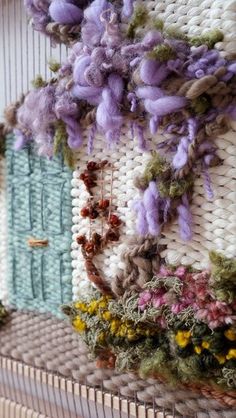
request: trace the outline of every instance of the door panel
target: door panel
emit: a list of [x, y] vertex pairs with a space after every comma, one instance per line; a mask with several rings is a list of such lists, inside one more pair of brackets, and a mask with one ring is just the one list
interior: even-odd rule
[[[70, 301], [72, 297], [72, 275], [70, 254], [72, 217], [71, 208], [71, 182], [72, 172], [64, 166], [61, 156], [50, 161], [38, 157], [30, 150], [23, 150], [15, 153], [12, 148], [14, 138], [9, 136], [7, 142], [7, 149], [6, 153], [7, 163], [8, 218], [9, 236], [9, 278], [10, 302], [17, 307], [22, 308], [39, 310], [43, 312], [50, 311], [60, 316], [60, 305]], [[43, 240], [48, 244], [42, 247], [38, 246], [39, 240]]]

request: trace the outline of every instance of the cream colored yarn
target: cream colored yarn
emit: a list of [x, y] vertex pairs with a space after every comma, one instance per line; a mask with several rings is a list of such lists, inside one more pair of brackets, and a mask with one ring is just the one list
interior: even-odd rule
[[225, 53], [236, 53], [236, 0], [153, 0], [148, 1], [142, 0], [148, 8], [151, 14], [158, 17], [164, 21], [167, 26], [175, 25], [185, 32], [191, 35], [199, 35], [214, 28], [221, 29], [225, 36], [223, 42], [219, 42], [216, 47]]

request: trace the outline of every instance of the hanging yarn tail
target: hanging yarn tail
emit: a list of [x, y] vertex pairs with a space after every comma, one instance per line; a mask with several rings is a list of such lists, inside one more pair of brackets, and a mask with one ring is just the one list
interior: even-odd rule
[[187, 195], [185, 194], [182, 198], [182, 202], [177, 208], [178, 217], [178, 221], [180, 229], [180, 234], [181, 238], [185, 241], [187, 241], [191, 240], [192, 236], [192, 216], [190, 211], [190, 207]]

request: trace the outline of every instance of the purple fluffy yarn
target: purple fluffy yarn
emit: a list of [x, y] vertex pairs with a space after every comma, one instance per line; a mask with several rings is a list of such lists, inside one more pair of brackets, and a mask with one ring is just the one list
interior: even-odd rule
[[79, 114], [79, 109], [77, 103], [74, 102], [69, 92], [65, 90], [64, 82], [59, 85], [56, 91], [56, 96], [57, 100], [56, 101], [55, 108], [56, 116], [60, 119], [64, 121], [66, 125], [66, 129], [68, 136], [68, 144], [71, 149], [77, 149], [81, 146], [83, 141], [80, 127], [79, 123], [77, 119]]
[[149, 233], [153, 236], [155, 236], [159, 235], [160, 231], [159, 216], [159, 195], [155, 181], [151, 181], [148, 187], [145, 191], [143, 197], [143, 202], [146, 213], [146, 217], [148, 225], [148, 229]]
[[139, 235], [144, 236], [148, 234], [149, 230], [149, 229], [146, 217], [146, 210], [145, 210], [143, 202], [141, 200], [137, 200], [139, 201], [134, 202], [133, 207], [137, 215], [136, 224], [136, 228]]
[[129, 19], [132, 15], [134, 11], [134, 0], [123, 0], [122, 16], [125, 21]]
[[106, 0], [94, 0], [88, 8], [84, 12], [84, 18], [85, 22], [82, 28], [81, 32], [83, 43], [91, 48], [99, 44], [103, 35], [105, 31], [105, 27], [104, 22], [101, 22], [100, 16], [103, 15], [104, 17], [104, 12], [112, 11], [114, 9], [111, 3]]
[[204, 163], [202, 171], [204, 180], [204, 186], [205, 192], [207, 196], [208, 199], [211, 200], [214, 198], [214, 193], [211, 185], [211, 181], [209, 173], [208, 166], [205, 164]]
[[158, 86], [166, 79], [170, 72], [170, 70], [168, 69], [166, 64], [160, 64], [158, 61], [150, 59], [144, 59], [142, 63], [141, 62], [140, 73], [141, 80], [145, 83], [149, 85], [156, 86]]
[[187, 103], [187, 99], [185, 97], [177, 96], [165, 96], [155, 100], [146, 99], [144, 102], [145, 109], [151, 114], [159, 117], [167, 115], [171, 113], [177, 112], [184, 108], [185, 107]]
[[144, 127], [139, 124], [135, 122], [135, 128], [137, 133], [138, 147], [141, 151], [147, 151], [147, 147], [146, 140], [144, 134]]
[[20, 130], [18, 129], [14, 129], [13, 132], [15, 136], [15, 142], [13, 148], [15, 151], [19, 151], [24, 148], [27, 144], [28, 140], [27, 136]]
[[97, 130], [96, 124], [94, 123], [91, 128], [89, 133], [88, 142], [88, 154], [91, 155], [93, 151], [94, 142]]
[[187, 195], [185, 193], [182, 198], [182, 202], [177, 208], [178, 217], [178, 221], [180, 229], [180, 236], [182, 240], [187, 241], [191, 240], [192, 236], [192, 218], [190, 210], [190, 206], [189, 204]]
[[118, 75], [112, 73], [108, 78], [108, 85], [103, 89], [101, 101], [97, 109], [96, 118], [97, 124], [100, 129], [105, 135], [110, 145], [117, 141], [121, 126], [122, 126], [123, 118], [119, 108], [119, 105], [122, 99], [124, 86], [122, 78]]
[[53, 154], [54, 125], [57, 120], [55, 112], [55, 86], [49, 85], [39, 89], [34, 89], [27, 95], [23, 104], [18, 110], [17, 116], [18, 118], [19, 129], [31, 133], [37, 148], [37, 151], [39, 155], [51, 158]]
[[53, 0], [50, 5], [49, 8], [49, 15], [51, 16], [52, 20], [60, 24], [66, 25], [70, 24], [72, 25], [79, 24], [82, 20], [83, 16], [83, 12], [81, 8], [74, 4], [70, 1], [66, 0]]
[[50, 0], [25, 0], [24, 2], [27, 12], [29, 16], [32, 20], [33, 26], [35, 30], [46, 33], [45, 28], [46, 30], [46, 26], [50, 21], [50, 17], [48, 14], [48, 9], [50, 4]]
[[137, 97], [141, 99], [145, 99], [156, 100], [162, 97], [164, 97], [164, 93], [162, 89], [157, 87], [145, 86], [141, 86], [136, 89], [136, 93]]
[[80, 148], [83, 142], [83, 140], [79, 123], [78, 122], [75, 118], [76, 117], [68, 116], [63, 116], [62, 119], [66, 124], [66, 129], [68, 136], [68, 141], [67, 139], [68, 145], [71, 149], [76, 149]]
[[177, 151], [173, 159], [173, 161], [172, 163], [174, 168], [178, 170], [179, 169], [180, 169], [186, 165], [188, 158], [188, 151], [189, 141], [188, 137], [182, 137], [178, 146]]

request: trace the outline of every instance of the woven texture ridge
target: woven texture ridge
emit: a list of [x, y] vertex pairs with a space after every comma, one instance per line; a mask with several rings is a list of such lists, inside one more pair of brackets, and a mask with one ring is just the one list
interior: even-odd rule
[[6, 198], [6, 179], [5, 172], [6, 166], [4, 158], [0, 158], [0, 234], [1, 238], [0, 243], [0, 255], [1, 253], [0, 261], [1, 265], [0, 274], [0, 299], [4, 304], [8, 304], [8, 293], [6, 277], [7, 275], [7, 221]]
[[[206, 196], [203, 185], [204, 181], [203, 176], [196, 180], [191, 210], [193, 214], [193, 239], [187, 243], [181, 240], [179, 236], [177, 223], [173, 224], [164, 231], [160, 244], [167, 245], [167, 249], [161, 252], [167, 263], [192, 265], [200, 270], [209, 266], [208, 253], [210, 249], [221, 250], [228, 257], [236, 257], [236, 218], [235, 214], [236, 194], [234, 190], [236, 175], [235, 169], [236, 155], [236, 149], [234, 141], [235, 132], [233, 128], [230, 132], [214, 140], [219, 150], [218, 156], [222, 159], [222, 166], [209, 169], [214, 197], [210, 201]], [[120, 144], [112, 150], [107, 150], [104, 138], [97, 138], [92, 155], [88, 156], [86, 146], [78, 153], [78, 168], [73, 175], [72, 185], [73, 207], [73, 242], [72, 246], [73, 284], [73, 291], [74, 299], [87, 292], [88, 284], [84, 267], [84, 261], [79, 247], [76, 241], [78, 234], [88, 233], [89, 222], [79, 215], [88, 198], [88, 194], [79, 178], [79, 174], [85, 169], [86, 163], [90, 160], [101, 160], [106, 158], [114, 165], [112, 194], [113, 198], [113, 205], [117, 207], [117, 213], [123, 222], [119, 244], [105, 249], [104, 253], [97, 256], [97, 265], [102, 271], [105, 277], [111, 281], [118, 272], [124, 268], [121, 255], [126, 249], [126, 238], [135, 233], [135, 216], [131, 206], [138, 193], [133, 184], [134, 179], [143, 171], [150, 154], [139, 151], [137, 143], [131, 139], [129, 122], [122, 129]], [[167, 0], [165, 1], [145, 1], [145, 5], [153, 16], [163, 19], [166, 25], [175, 25], [185, 32], [191, 35], [198, 35], [213, 28], [221, 29], [225, 36], [224, 41], [215, 46], [226, 53], [235, 51], [236, 39], [236, 1], [209, 1]], [[110, 173], [104, 174], [104, 191], [108, 198], [110, 191]], [[161, 141], [161, 137], [154, 140], [148, 137], [150, 151], [154, 147], [153, 142]], [[86, 133], [85, 138], [86, 145], [88, 141]]]
[[89, 385], [98, 387], [102, 386], [106, 390], [128, 397], [134, 398], [141, 402], [150, 403], [164, 408], [168, 411], [175, 409], [176, 417], [181, 416], [203, 418], [234, 418], [235, 410], [225, 405], [218, 394], [219, 400], [208, 399], [208, 394], [194, 393], [189, 390], [170, 388], [154, 379], [142, 380], [132, 373], [126, 374], [114, 374], [114, 370], [97, 369], [94, 361], [90, 360], [86, 348], [79, 338], [77, 334], [72, 332], [71, 328], [67, 322], [59, 320], [49, 315], [32, 313], [24, 311], [12, 312], [8, 322], [0, 331], [1, 344], [0, 354], [39, 368], [58, 373], [64, 376]]
[[7, 149], [6, 153], [7, 167], [8, 213], [9, 237], [9, 293], [10, 303], [19, 308], [36, 309], [40, 311], [49, 311], [59, 315], [60, 311], [59, 307], [62, 303], [67, 302], [71, 299], [71, 260], [70, 255], [71, 231], [71, 202], [70, 191], [71, 173], [69, 169], [65, 167], [60, 158], [49, 161], [38, 157], [30, 150], [24, 150], [16, 154], [12, 149], [13, 137], [9, 136], [7, 142]]
[[224, 32], [224, 41], [217, 44], [216, 47], [225, 53], [235, 53], [236, 45], [236, 0], [203, 0], [164, 0], [158, 1], [154, 0], [144, 1], [147, 6], [151, 14], [156, 15], [164, 21], [166, 25], [176, 25], [183, 31], [192, 35], [199, 35], [216, 27]]

